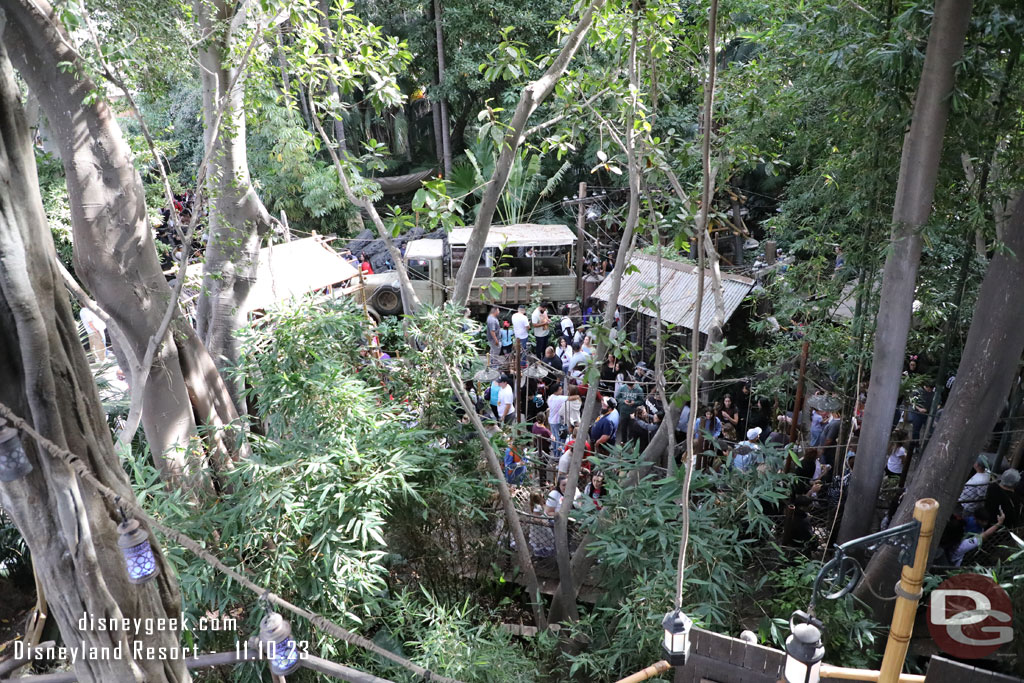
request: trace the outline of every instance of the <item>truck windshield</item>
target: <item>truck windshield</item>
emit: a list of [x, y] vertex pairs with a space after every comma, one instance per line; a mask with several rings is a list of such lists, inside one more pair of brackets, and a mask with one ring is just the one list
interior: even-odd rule
[[429, 263], [427, 260], [417, 259], [413, 259], [409, 261], [408, 268], [409, 276], [411, 280], [425, 281], [430, 279], [429, 270]]

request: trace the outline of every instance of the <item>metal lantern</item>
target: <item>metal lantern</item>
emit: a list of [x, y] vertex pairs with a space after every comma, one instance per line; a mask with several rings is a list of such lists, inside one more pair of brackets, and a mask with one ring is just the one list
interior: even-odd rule
[[119, 538], [118, 543], [125, 560], [129, 581], [134, 584], [140, 584], [145, 583], [156, 577], [160, 572], [153, 549], [148, 539], [148, 534], [135, 519], [125, 519], [118, 527]]
[[280, 614], [270, 610], [261, 621], [260, 628], [260, 636], [261, 646], [265, 656], [269, 660], [271, 672], [276, 675], [286, 675], [294, 671], [299, 665], [299, 652], [295, 642], [291, 635], [291, 626]]
[[665, 659], [676, 668], [685, 664], [690, 648], [690, 633], [693, 621], [678, 609], [665, 615], [663, 622], [664, 633], [663, 652]]
[[473, 379], [478, 382], [491, 382], [498, 379], [500, 377], [501, 373], [495, 368], [488, 367], [480, 370], [474, 374]]
[[0, 432], [0, 481], [7, 482], [19, 479], [31, 472], [33, 468], [29, 460], [16, 430], [10, 427], [5, 427]]
[[535, 363], [528, 367], [523, 373], [525, 377], [533, 379], [542, 379], [548, 376], [548, 370], [543, 364]]
[[[784, 671], [784, 680], [788, 683], [818, 683], [820, 676], [820, 665], [825, 653], [824, 647], [821, 641], [821, 622], [798, 610], [791, 619], [791, 634], [786, 641], [786, 649], [787, 655]], [[797, 624], [797, 618], [805, 620]]]

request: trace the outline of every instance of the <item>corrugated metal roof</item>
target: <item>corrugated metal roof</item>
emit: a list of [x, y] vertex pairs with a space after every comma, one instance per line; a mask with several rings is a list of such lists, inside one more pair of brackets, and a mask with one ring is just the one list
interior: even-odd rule
[[[629, 262], [635, 271], [624, 275], [621, 283], [618, 304], [652, 317], [657, 315], [655, 311], [641, 303], [645, 300], [660, 300], [662, 319], [668, 322], [692, 329], [698, 283], [696, 267], [662, 258], [660, 298], [655, 290], [657, 282], [657, 257], [636, 253]], [[729, 319], [752, 288], [755, 281], [745, 277], [723, 274], [722, 279], [725, 308], [725, 321]], [[714, 314], [714, 294], [712, 290], [711, 271], [706, 270], [701, 315], [700, 333], [708, 333]], [[611, 288], [611, 279], [606, 277], [594, 293], [594, 297], [607, 302]]]
[[[504, 226], [493, 225], [490, 229], [484, 247], [553, 246], [566, 245], [576, 243], [576, 234], [564, 225], [530, 224], [516, 224]], [[466, 246], [473, 228], [458, 228], [452, 230], [449, 236], [449, 243], [453, 246]]]
[[[246, 312], [268, 308], [272, 304], [320, 290], [333, 285], [346, 282], [358, 276], [358, 270], [318, 236], [313, 236], [260, 249], [256, 280], [242, 308]], [[186, 274], [187, 278], [203, 278], [203, 263], [189, 265]]]

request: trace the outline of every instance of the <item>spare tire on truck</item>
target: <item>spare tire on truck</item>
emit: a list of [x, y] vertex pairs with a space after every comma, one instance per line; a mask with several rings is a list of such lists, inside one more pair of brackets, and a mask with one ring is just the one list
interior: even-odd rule
[[377, 289], [372, 298], [371, 302], [373, 307], [382, 315], [398, 315], [402, 313], [402, 301], [400, 292], [398, 288], [392, 285], [384, 285]]

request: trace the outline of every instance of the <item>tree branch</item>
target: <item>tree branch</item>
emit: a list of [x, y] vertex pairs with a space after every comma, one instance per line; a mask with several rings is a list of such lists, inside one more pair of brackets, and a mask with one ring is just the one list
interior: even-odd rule
[[556, 58], [541, 77], [524, 88], [517, 106], [513, 113], [508, 131], [503, 139], [501, 151], [493, 173], [485, 188], [475, 223], [466, 247], [466, 254], [457, 274], [452, 300], [458, 305], [465, 305], [468, 300], [473, 279], [482, 254], [498, 201], [505, 187], [528, 119], [554, 88], [557, 81], [564, 73], [590, 28], [595, 14], [604, 6], [606, 0], [593, 0], [585, 11]]
[[[519, 140], [519, 144], [522, 144], [526, 139], [539, 132], [557, 124], [570, 116], [573, 112], [569, 110], [542, 123], [536, 125], [524, 131]], [[593, 104], [594, 102], [610, 92], [611, 88], [605, 88], [592, 96], [578, 106], [585, 108]]]

